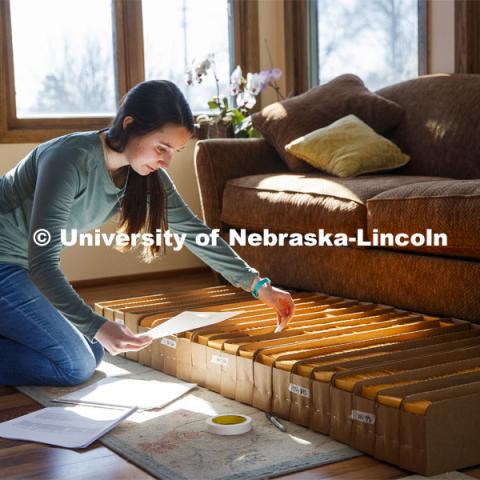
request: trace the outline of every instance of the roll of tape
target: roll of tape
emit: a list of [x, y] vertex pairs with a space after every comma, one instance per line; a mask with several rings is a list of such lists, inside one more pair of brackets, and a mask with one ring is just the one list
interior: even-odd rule
[[252, 418], [241, 414], [225, 414], [211, 417], [206, 420], [207, 428], [209, 432], [220, 435], [236, 435], [245, 433], [251, 430], [252, 426]]

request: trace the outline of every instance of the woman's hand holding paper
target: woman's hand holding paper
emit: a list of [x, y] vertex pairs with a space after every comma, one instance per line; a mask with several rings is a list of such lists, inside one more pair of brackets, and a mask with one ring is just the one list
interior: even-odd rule
[[107, 349], [110, 354], [115, 355], [129, 351], [138, 351], [146, 347], [151, 344], [152, 338], [146, 336], [139, 338], [126, 326], [115, 322], [108, 321], [98, 330], [95, 336], [96, 340], [101, 343], [103, 347]]

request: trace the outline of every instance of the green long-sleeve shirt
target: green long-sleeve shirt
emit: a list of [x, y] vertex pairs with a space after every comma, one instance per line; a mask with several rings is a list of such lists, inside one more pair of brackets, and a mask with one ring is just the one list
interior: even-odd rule
[[[85, 303], [72, 287], [60, 269], [60, 253], [64, 246], [61, 241], [61, 229], [86, 232], [105, 223], [118, 211], [120, 199], [125, 187], [120, 188], [115, 185], [107, 170], [99, 130], [74, 133], [52, 139], [37, 146], [13, 168], [0, 178], [0, 263], [16, 264], [28, 270], [30, 276], [38, 288], [57, 309], [85, 335], [91, 340], [106, 320]], [[173, 233], [186, 234], [185, 245], [202, 260], [225, 277], [232, 284], [247, 290], [258, 271], [250, 266], [223, 240], [219, 238], [218, 245], [199, 246], [194, 240], [198, 233], [211, 233], [211, 229], [202, 222], [183, 201], [169, 175], [164, 169], [159, 169], [156, 174], [160, 177], [167, 193], [167, 209], [169, 229]], [[33, 240], [33, 234], [39, 229], [46, 229], [52, 238], [46, 246], [39, 246]]]

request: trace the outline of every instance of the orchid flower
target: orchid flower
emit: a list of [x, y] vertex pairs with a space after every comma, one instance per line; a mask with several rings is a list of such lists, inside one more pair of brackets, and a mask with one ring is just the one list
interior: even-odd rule
[[255, 73], [248, 73], [247, 76], [246, 91], [248, 92], [252, 95], [257, 96], [262, 90], [264, 86], [262, 82], [262, 78], [261, 74]]
[[197, 62], [193, 58], [192, 64], [192, 68], [186, 70], [185, 75], [185, 80], [188, 85], [192, 85], [194, 78], [197, 83], [202, 83], [203, 77], [207, 75], [209, 69], [214, 65], [215, 61], [215, 57], [214, 53], [209, 53], [205, 58]]
[[282, 74], [281, 70], [278, 68], [273, 68], [269, 70], [271, 79], [275, 80], [275, 81], [279, 80]]
[[267, 70], [262, 70], [258, 75], [260, 81], [260, 85], [261, 91], [269, 84], [270, 78], [270, 72]]
[[246, 91], [239, 93], [236, 98], [237, 105], [239, 108], [243, 108], [250, 109], [256, 104], [256, 99], [254, 95], [252, 95], [249, 91]]
[[279, 80], [281, 76], [281, 70], [277, 68], [272, 68], [274, 69], [262, 70], [258, 75], [260, 76], [261, 80], [261, 90], [263, 91], [264, 88], [269, 85], [272, 80], [275, 81]]
[[243, 77], [242, 76], [242, 71], [240, 65], [239, 67], [238, 65], [232, 73], [230, 79], [230, 92], [232, 96], [235, 96], [239, 94], [241, 90], [241, 85]]
[[186, 84], [188, 85], [192, 85], [193, 83], [193, 74], [192, 70], [188, 69], [185, 72], [184, 76]]

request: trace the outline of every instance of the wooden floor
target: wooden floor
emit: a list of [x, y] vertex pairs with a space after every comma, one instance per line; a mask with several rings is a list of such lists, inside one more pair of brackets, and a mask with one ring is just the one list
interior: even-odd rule
[[[0, 439], [0, 479], [89, 480], [97, 478], [101, 480], [141, 480], [154, 478], [97, 442], [91, 445], [88, 449], [72, 450], [26, 442], [12, 441]], [[216, 285], [215, 280], [210, 273], [198, 273], [148, 281], [124, 282], [114, 285], [78, 288], [76, 290], [88, 304], [92, 304], [96, 301], [157, 293], [161, 291], [183, 288], [198, 288]], [[366, 456], [356, 458], [300, 472], [278, 478], [291, 480], [348, 479], [361, 479], [376, 480], [397, 479], [409, 475], [409, 473]], [[0, 386], [0, 421], [5, 421], [41, 408], [36, 402], [13, 388]], [[463, 473], [480, 480], [480, 467], [463, 471]]]

